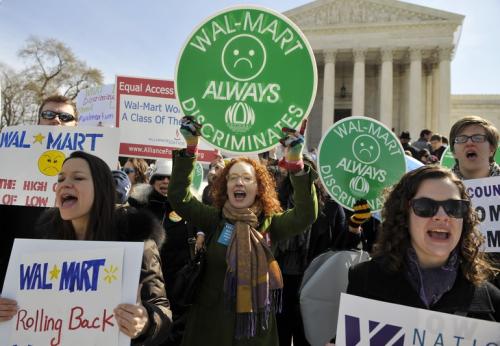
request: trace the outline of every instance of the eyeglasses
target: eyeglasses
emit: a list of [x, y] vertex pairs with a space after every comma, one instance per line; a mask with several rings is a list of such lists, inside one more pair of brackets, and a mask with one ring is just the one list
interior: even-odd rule
[[136, 172], [135, 171], [135, 169], [133, 168], [125, 167], [121, 169], [124, 173], [128, 174]]
[[75, 116], [71, 114], [63, 112], [58, 112], [47, 110], [46, 111], [42, 111], [40, 114], [41, 118], [45, 119], [46, 120], [52, 120], [57, 117], [63, 122], [70, 122], [75, 120]]
[[254, 177], [253, 177], [250, 175], [242, 175], [232, 174], [227, 176], [227, 180], [229, 183], [236, 184], [240, 179], [242, 183], [246, 185], [254, 183], [255, 181]]
[[467, 200], [454, 199], [450, 199], [442, 201], [438, 201], [428, 198], [418, 198], [416, 199], [412, 199], [409, 203], [413, 210], [416, 215], [422, 217], [433, 217], [437, 213], [440, 206], [442, 206], [444, 210], [449, 217], [456, 218], [464, 218], [467, 214], [469, 210], [470, 202]]
[[470, 136], [464, 135], [460, 135], [456, 137], [455, 136], [454, 143], [458, 144], [462, 144], [467, 142], [470, 138], [474, 143], [482, 143], [486, 141], [487, 139], [486, 135], [480, 134], [475, 134]]

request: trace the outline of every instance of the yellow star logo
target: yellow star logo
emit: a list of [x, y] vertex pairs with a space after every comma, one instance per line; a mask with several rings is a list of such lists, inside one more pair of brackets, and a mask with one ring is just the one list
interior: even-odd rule
[[109, 284], [113, 281], [118, 279], [116, 275], [115, 274], [119, 268], [112, 265], [111, 264], [108, 270], [108, 268], [104, 268], [104, 272], [107, 274], [104, 278], [105, 281]]
[[49, 272], [50, 276], [50, 280], [57, 280], [61, 271], [57, 266], [58, 265], [54, 265], [51, 271]]
[[44, 136], [40, 133], [39, 132], [36, 136], [32, 136], [34, 137], [34, 142], [32, 143], [37, 143], [37, 142], [41, 144], [43, 144], [42, 140], [46, 137]]

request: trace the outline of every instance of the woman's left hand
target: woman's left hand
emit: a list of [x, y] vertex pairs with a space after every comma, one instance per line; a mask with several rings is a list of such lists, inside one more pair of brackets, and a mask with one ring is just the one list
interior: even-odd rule
[[292, 172], [297, 172], [303, 169], [304, 165], [302, 158], [302, 152], [304, 145], [304, 133], [306, 124], [306, 120], [304, 120], [301, 127], [300, 131], [296, 131], [295, 129], [287, 128], [282, 129], [285, 135], [285, 137], [280, 140], [281, 144], [285, 147], [285, 155], [282, 161], [280, 162], [280, 166]]
[[115, 318], [118, 324], [120, 331], [133, 339], [136, 338], [142, 334], [147, 330], [149, 324], [149, 320], [148, 313], [145, 307], [140, 302], [136, 304], [119, 304], [114, 310]]

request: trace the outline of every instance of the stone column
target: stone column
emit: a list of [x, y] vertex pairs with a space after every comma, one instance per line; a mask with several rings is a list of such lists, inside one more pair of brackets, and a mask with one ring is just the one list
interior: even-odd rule
[[325, 134], [328, 128], [332, 125], [334, 121], [335, 81], [335, 69], [336, 51], [328, 51], [324, 53], [323, 95], [322, 114], [321, 131], [321, 135]]
[[359, 116], [364, 115], [365, 83], [365, 60], [366, 50], [361, 50], [357, 49], [359, 50], [354, 50], [354, 65], [353, 78], [352, 113], [353, 116]]
[[416, 48], [410, 48], [410, 65], [409, 88], [408, 103], [409, 117], [409, 123], [413, 137], [417, 138], [421, 130], [425, 128], [425, 119], [422, 113], [422, 59], [421, 50]]
[[424, 66], [425, 86], [424, 91], [425, 89], [425, 127], [432, 130], [435, 128], [432, 123], [432, 118], [433, 108], [432, 110], [433, 96], [432, 88], [433, 86], [433, 81], [432, 74], [433, 76], [432, 68], [432, 64], [425, 64]]
[[451, 91], [450, 68], [452, 49], [451, 47], [439, 47], [439, 90], [438, 125], [437, 132], [443, 135], [448, 136], [452, 124], [450, 124], [450, 97]]
[[380, 121], [385, 124], [388, 128], [392, 128], [393, 100], [393, 53], [392, 49], [381, 49], [381, 64], [380, 87]]

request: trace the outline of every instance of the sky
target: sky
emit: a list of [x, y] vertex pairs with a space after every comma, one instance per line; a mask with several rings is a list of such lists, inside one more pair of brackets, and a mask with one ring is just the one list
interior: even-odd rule
[[[0, 61], [18, 70], [23, 67], [16, 54], [31, 34], [43, 39], [54, 38], [66, 43], [81, 60], [103, 72], [106, 83], [114, 83], [115, 75], [120, 75], [166, 79], [173, 79], [177, 56], [186, 39], [198, 24], [207, 17], [227, 7], [249, 3], [249, 1], [231, 0], [146, 0], [142, 1], [134, 0], [0, 0]], [[452, 65], [452, 94], [500, 94], [500, 27], [497, 22], [500, 11], [500, 0], [409, 0], [405, 2], [465, 15], [460, 41]], [[306, 0], [251, 0], [252, 4], [265, 6], [281, 12], [292, 9], [310, 2]]]

